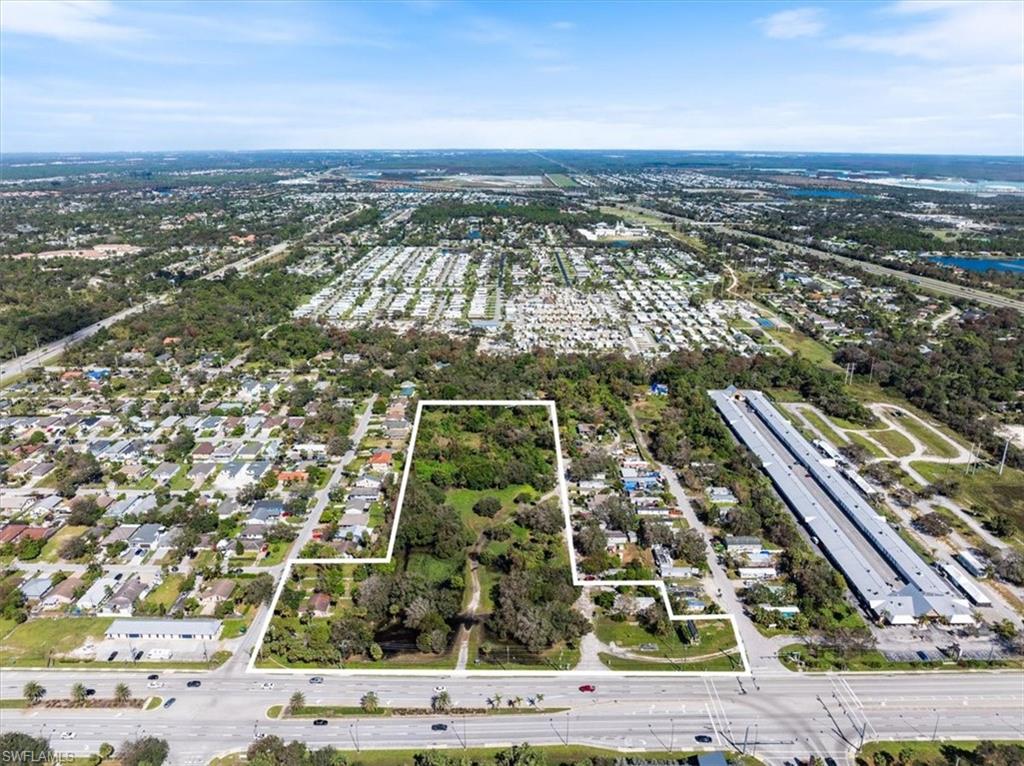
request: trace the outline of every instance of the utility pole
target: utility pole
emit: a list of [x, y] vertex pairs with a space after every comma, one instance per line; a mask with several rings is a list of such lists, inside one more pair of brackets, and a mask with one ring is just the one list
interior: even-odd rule
[[1004, 470], [1010, 441], [1008, 436], [1005, 442], [999, 467], [998, 471], [998, 475], [1002, 475]]

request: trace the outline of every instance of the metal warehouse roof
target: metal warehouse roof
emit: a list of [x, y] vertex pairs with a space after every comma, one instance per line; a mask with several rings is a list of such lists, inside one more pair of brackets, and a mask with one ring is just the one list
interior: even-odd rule
[[[894, 622], [910, 622], [925, 616], [945, 617], [952, 622], [972, 622], [970, 605], [933, 571], [863, 498], [842, 474], [823, 460], [822, 455], [787, 421], [760, 391], [730, 389], [708, 392], [717, 408], [736, 434], [760, 459], [766, 471], [794, 511], [817, 538], [861, 598], [872, 610]], [[795, 476], [786, 461], [755, 427], [753, 417], [764, 424], [782, 443], [822, 489], [906, 584], [890, 583], [868, 561], [833, 517], [834, 511], [819, 503], [810, 492], [803, 477]]]

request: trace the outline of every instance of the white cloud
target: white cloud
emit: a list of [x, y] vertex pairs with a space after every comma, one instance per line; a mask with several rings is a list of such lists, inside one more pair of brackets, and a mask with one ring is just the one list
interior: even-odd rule
[[5, 0], [0, 7], [0, 32], [46, 37], [73, 42], [107, 42], [131, 40], [146, 36], [143, 31], [132, 27], [111, 23], [110, 18], [114, 11], [114, 5], [106, 0]]
[[813, 7], [806, 7], [782, 11], [757, 20], [765, 35], [772, 38], [787, 39], [815, 36], [821, 33], [825, 26], [824, 17], [821, 9]]
[[1024, 28], [1024, 2], [984, 2], [977, 0], [972, 2], [898, 2], [888, 7], [884, 16], [911, 23], [899, 29], [886, 29], [875, 33], [848, 35], [837, 40], [841, 46], [869, 52], [914, 57], [930, 60], [947, 60], [973, 64], [988, 62], [1022, 61], [1021, 35]]

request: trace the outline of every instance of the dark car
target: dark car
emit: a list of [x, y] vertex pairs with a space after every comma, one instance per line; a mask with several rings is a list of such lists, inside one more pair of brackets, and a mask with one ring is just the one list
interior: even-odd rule
[[325, 726], [329, 723], [327, 719], [316, 719], [312, 722], [314, 726]]
[[87, 697], [95, 696], [96, 692], [97, 691], [93, 688], [88, 688], [84, 691]]
[[174, 704], [176, 700], [176, 698], [172, 697], [166, 700], [163, 704], [163, 708], [168, 708]]
[[153, 681], [154, 680], [158, 680], [159, 678], [159, 674], [154, 673], [147, 676], [147, 680]]
[[197, 680], [192, 680], [187, 682], [187, 687], [190, 688], [197, 688], [201, 686], [201, 681]]
[[324, 677], [320, 676], [314, 676], [309, 679], [309, 683], [316, 685], [324, 683]]
[[143, 658], [144, 654], [143, 650], [139, 650], [134, 653], [133, 660], [137, 662]]
[[112, 651], [108, 656], [107, 661], [110, 662], [114, 660], [118, 655], [118, 651]]
[[596, 691], [596, 687], [591, 684], [586, 684], [579, 686], [579, 692], [592, 693]]
[[696, 735], [695, 739], [698, 743], [707, 744], [711, 743], [713, 740], [711, 736], [702, 734], [700, 735]]
[[436, 723], [431, 726], [432, 731], [447, 731], [448, 727], [445, 723]]

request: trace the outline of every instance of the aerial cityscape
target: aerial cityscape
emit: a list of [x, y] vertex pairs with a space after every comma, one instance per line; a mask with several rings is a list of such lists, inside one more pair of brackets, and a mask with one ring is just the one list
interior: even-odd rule
[[[128, 766], [394, 766], [614, 764], [939, 766], [1024, 764], [1024, 3], [334, 3], [1, 2], [0, 26], [0, 762]], [[709, 65], [719, 53], [736, 59], [690, 84], [665, 79], [663, 67]], [[611, 41], [617, 27], [639, 46], [627, 65]]]

